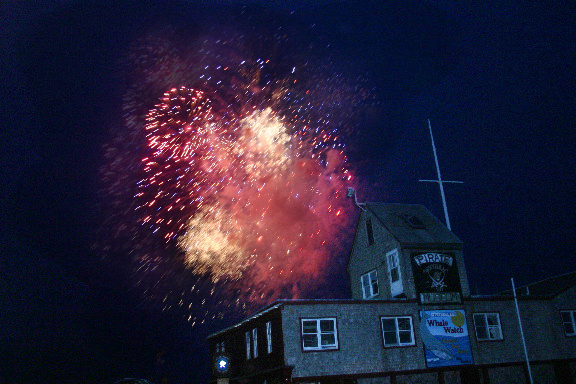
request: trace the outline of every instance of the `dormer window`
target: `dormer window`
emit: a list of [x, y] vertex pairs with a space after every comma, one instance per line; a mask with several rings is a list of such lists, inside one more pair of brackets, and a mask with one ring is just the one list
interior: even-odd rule
[[368, 218], [366, 221], [366, 229], [367, 233], [368, 245], [373, 245], [374, 243], [374, 239], [372, 223], [371, 218]]

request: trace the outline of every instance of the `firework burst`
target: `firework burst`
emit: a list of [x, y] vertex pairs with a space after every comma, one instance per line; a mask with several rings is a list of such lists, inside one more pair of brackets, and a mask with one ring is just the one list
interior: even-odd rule
[[339, 236], [351, 226], [351, 204], [344, 200], [346, 187], [354, 183], [339, 135], [354, 117], [350, 111], [361, 99], [357, 88], [349, 87], [341, 76], [323, 74], [307, 63], [281, 74], [272, 60], [242, 54], [246, 38], [209, 38], [194, 41], [183, 49], [176, 47], [169, 34], [160, 38], [155, 35], [138, 40], [128, 56], [131, 84], [124, 97], [125, 123], [123, 128], [114, 130], [114, 137], [106, 147], [107, 164], [102, 169], [108, 212], [104, 225], [108, 239], [99, 246], [105, 252], [128, 255], [134, 263], [134, 280], [149, 300], [164, 303], [164, 308], [183, 307], [191, 324], [228, 309], [264, 304], [278, 298], [299, 298], [324, 279], [328, 264], [340, 250]]

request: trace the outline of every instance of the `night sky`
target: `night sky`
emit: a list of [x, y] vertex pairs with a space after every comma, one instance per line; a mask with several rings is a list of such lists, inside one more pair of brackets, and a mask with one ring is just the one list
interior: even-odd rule
[[[465, 182], [445, 186], [452, 229], [464, 242], [464, 255], [472, 293], [489, 294], [508, 289], [512, 276], [519, 286], [576, 269], [576, 31], [576, 5], [571, 2], [544, 1], [534, 4], [428, 1], [357, 2], [349, 1], [228, 1], [128, 2], [8, 2], [0, 6], [2, 98], [2, 249], [0, 264], [0, 383], [64, 382], [108, 383], [122, 377], [155, 377], [157, 353], [167, 360], [161, 371], [174, 383], [199, 383], [208, 381], [210, 357], [204, 337], [244, 316], [228, 313], [224, 318], [192, 327], [178, 311], [167, 311], [143, 300], [143, 291], [134, 287], [133, 263], [98, 252], [104, 222], [101, 169], [105, 165], [104, 148], [123, 125], [125, 95], [130, 86], [130, 67], [126, 58], [134, 42], [147, 34], [171, 29], [181, 45], [225, 27], [251, 39], [253, 54], [267, 55], [277, 63], [269, 77], [290, 74], [293, 63], [330, 63], [317, 68], [323, 85], [334, 80], [326, 74], [335, 73], [353, 96], [340, 100], [338, 110], [354, 109], [342, 124], [340, 136], [356, 181], [359, 201], [423, 204], [444, 221], [438, 186], [417, 181], [437, 177], [426, 119], [431, 119], [443, 178]], [[351, 239], [345, 235], [333, 239], [343, 244], [322, 287], [308, 294], [314, 297], [349, 297], [345, 269]], [[286, 42], [277, 51], [266, 39], [280, 29]], [[189, 272], [172, 275], [185, 280]]]

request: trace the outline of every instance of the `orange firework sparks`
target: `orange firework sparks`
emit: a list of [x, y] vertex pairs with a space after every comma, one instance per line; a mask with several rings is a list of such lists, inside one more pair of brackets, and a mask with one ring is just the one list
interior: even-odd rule
[[147, 37], [135, 45], [130, 57], [136, 65], [132, 76], [133, 85], [127, 90], [125, 100], [125, 129], [117, 130], [113, 139], [106, 147], [106, 163], [102, 173], [107, 190], [105, 195], [110, 213], [103, 225], [110, 239], [101, 246], [108, 252], [128, 254], [135, 262], [134, 282], [151, 302], [161, 302], [164, 309], [182, 308], [191, 324], [219, 315], [223, 308], [246, 310], [246, 305], [261, 305], [278, 298], [302, 297], [325, 277], [330, 262], [340, 250], [342, 232], [350, 227], [352, 206], [345, 198], [345, 189], [353, 181], [338, 130], [352, 116], [349, 110], [356, 102], [357, 87], [347, 87], [341, 76], [332, 76], [322, 82], [314, 67], [299, 66], [298, 78], [292, 73], [270, 78], [264, 73], [273, 73], [274, 60], [239, 56], [233, 39], [203, 39], [195, 51], [174, 48], [168, 38]]

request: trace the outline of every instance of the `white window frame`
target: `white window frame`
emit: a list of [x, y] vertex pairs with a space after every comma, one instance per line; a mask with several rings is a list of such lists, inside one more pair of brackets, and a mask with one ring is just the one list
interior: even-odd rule
[[246, 349], [246, 356], [247, 360], [251, 359], [252, 358], [251, 337], [251, 333], [252, 332], [248, 331], [245, 333]]
[[[473, 319], [474, 325], [477, 341], [496, 341], [503, 340], [503, 335], [499, 313], [493, 312], [486, 312], [484, 313], [473, 313]], [[478, 331], [479, 327], [485, 329], [487, 337], [483, 337], [479, 336]], [[488, 317], [490, 317], [497, 320], [497, 324], [489, 324]], [[497, 333], [496, 335], [495, 330]]]
[[[393, 347], [414, 346], [415, 344], [414, 329], [413, 325], [412, 316], [383, 316], [380, 318], [383, 343], [384, 347]], [[384, 329], [384, 320], [394, 320], [394, 327], [396, 342], [392, 343], [386, 341], [386, 333], [389, 333], [390, 331]], [[409, 329], [400, 329], [399, 324], [400, 319], [409, 321]], [[406, 342], [402, 342], [400, 337], [401, 333], [405, 335], [408, 331], [410, 335], [410, 341]]]
[[267, 352], [268, 354], [272, 353], [272, 325], [271, 321], [267, 321], [269, 322], [266, 322], [266, 328], [267, 348]]
[[[576, 336], [576, 310], [562, 310], [561, 313], [564, 331], [566, 336]], [[572, 331], [570, 332], [568, 327], [571, 327]], [[568, 317], [568, 321], [565, 316], [566, 314]]]
[[[397, 296], [403, 293], [403, 289], [402, 276], [400, 265], [400, 259], [398, 249], [395, 249], [386, 253], [386, 260], [388, 275], [390, 283], [391, 295], [393, 297]], [[395, 281], [393, 281], [393, 271], [395, 268], [397, 271], [398, 279]]]
[[[336, 318], [303, 318], [301, 321], [301, 334], [303, 351], [313, 351], [336, 350], [338, 349], [338, 335]], [[316, 346], [305, 346], [305, 336], [310, 336], [315, 334], [316, 338]], [[321, 330], [321, 323], [328, 321], [332, 322], [333, 326], [332, 325], [333, 330], [331, 331]], [[304, 330], [304, 323], [315, 323], [315, 329], [312, 333], [309, 329], [306, 333]], [[329, 344], [322, 344], [323, 335], [325, 339], [326, 337], [333, 337], [334, 342]]]
[[377, 270], [373, 270], [366, 273], [361, 276], [361, 284], [363, 296], [364, 300], [365, 299], [371, 298], [379, 295], [379, 291], [378, 280]]
[[258, 357], [258, 335], [257, 328], [254, 328], [252, 331], [252, 339], [253, 353], [253, 357], [256, 358]]

